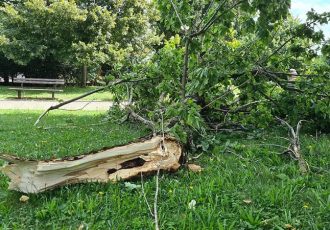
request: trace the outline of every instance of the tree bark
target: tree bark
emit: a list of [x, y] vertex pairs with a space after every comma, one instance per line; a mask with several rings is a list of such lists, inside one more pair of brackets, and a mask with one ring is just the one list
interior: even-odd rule
[[5, 85], [9, 85], [9, 76], [4, 76], [4, 83]]
[[88, 70], [86, 65], [84, 65], [82, 71], [81, 86], [82, 87], [86, 87], [87, 83], [88, 74]]

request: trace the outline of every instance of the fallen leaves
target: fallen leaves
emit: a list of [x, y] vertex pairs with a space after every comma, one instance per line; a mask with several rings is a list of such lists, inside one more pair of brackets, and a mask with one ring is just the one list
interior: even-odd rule
[[188, 205], [188, 208], [194, 210], [197, 202], [196, 203], [196, 199], [195, 201], [194, 199], [190, 201]]
[[129, 182], [125, 182], [124, 184], [127, 189], [129, 190], [133, 190], [141, 188], [141, 185], [137, 185]]
[[188, 169], [193, 172], [201, 172], [203, 169], [201, 166], [194, 164], [188, 164]]
[[251, 204], [252, 202], [252, 200], [250, 199], [245, 199], [242, 201], [246, 204]]
[[25, 195], [22, 195], [19, 200], [20, 202], [25, 203], [29, 200], [29, 197]]
[[297, 229], [290, 224], [285, 224], [284, 227], [286, 229], [296, 230]]

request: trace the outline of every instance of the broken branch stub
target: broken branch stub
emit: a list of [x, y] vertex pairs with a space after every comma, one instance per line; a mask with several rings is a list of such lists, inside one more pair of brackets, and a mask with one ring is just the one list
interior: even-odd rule
[[10, 178], [9, 189], [27, 193], [37, 193], [65, 185], [70, 184], [89, 182], [105, 182], [123, 180], [129, 179], [138, 176], [142, 173], [146, 173], [157, 172], [158, 169], [166, 171], [176, 171], [180, 166], [179, 161], [183, 152], [181, 146], [175, 139], [167, 138], [163, 141], [163, 137], [157, 136], [151, 139], [112, 148], [92, 154], [75, 157], [72, 159], [59, 159], [48, 161], [31, 161], [23, 160], [7, 155], [0, 155], [0, 159], [10, 162], [2, 168], [2, 172]]
[[300, 171], [304, 174], [309, 172], [309, 166], [307, 162], [304, 159], [301, 153], [301, 149], [300, 144], [299, 133], [301, 128], [302, 122], [305, 120], [300, 120], [297, 125], [296, 130], [296, 132], [294, 129], [289, 123], [282, 119], [278, 117], [275, 118], [281, 122], [281, 124], [288, 126], [289, 132], [291, 134], [289, 139], [290, 143], [290, 145], [288, 149], [289, 152], [292, 153], [295, 159], [298, 160], [298, 163]]

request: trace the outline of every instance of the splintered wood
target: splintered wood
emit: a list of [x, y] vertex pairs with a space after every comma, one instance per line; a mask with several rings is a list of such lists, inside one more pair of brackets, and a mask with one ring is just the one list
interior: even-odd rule
[[179, 162], [182, 152], [180, 144], [175, 139], [167, 138], [163, 141], [162, 137], [157, 136], [152, 139], [130, 144], [123, 146], [115, 147], [92, 154], [75, 157], [71, 159], [59, 159], [48, 161], [33, 161], [23, 160], [7, 155], [0, 155], [0, 159], [10, 162], [2, 168], [2, 172], [10, 178], [9, 189], [20, 191], [26, 193], [37, 193], [60, 186], [70, 184], [86, 182], [105, 182], [129, 179], [138, 176], [142, 173], [148, 173], [156, 172], [158, 169], [166, 171], [176, 171], [180, 166]]

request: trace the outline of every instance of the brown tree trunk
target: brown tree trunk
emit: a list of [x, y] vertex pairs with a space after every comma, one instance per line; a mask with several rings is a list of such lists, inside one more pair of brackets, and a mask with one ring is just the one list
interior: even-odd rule
[[84, 65], [82, 71], [81, 86], [82, 87], [86, 87], [87, 83], [88, 74], [88, 70], [86, 65]]

